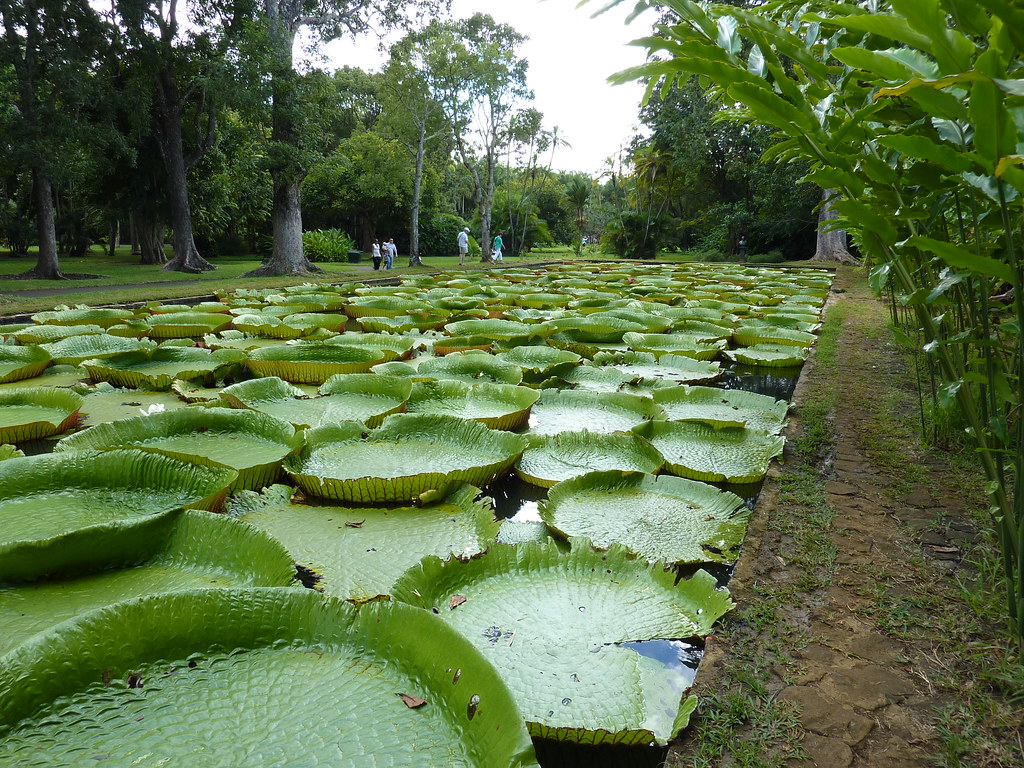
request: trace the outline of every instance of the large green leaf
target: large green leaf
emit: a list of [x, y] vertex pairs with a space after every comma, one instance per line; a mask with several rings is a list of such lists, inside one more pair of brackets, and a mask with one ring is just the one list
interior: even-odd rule
[[162, 346], [150, 350], [146, 349], [115, 354], [105, 358], [84, 360], [82, 364], [93, 381], [105, 381], [115, 386], [131, 388], [147, 388], [157, 390], [168, 390], [176, 379], [201, 380], [208, 386], [213, 384], [219, 374], [229, 367], [240, 363], [246, 359], [245, 353], [235, 350], [211, 350], [195, 347]]
[[697, 333], [649, 334], [632, 333], [623, 335], [623, 340], [629, 348], [636, 351], [652, 353], [658, 356], [669, 353], [704, 361], [711, 360], [726, 348], [726, 342], [719, 336], [709, 332], [704, 334]]
[[24, 441], [48, 437], [65, 432], [76, 424], [79, 418], [79, 412], [84, 402], [81, 396], [71, 391], [44, 387], [26, 388], [0, 392], [0, 443], [19, 443]]
[[782, 346], [809, 347], [813, 345], [816, 339], [814, 334], [803, 331], [793, 330], [766, 325], [757, 325], [747, 324], [737, 328], [734, 333], [734, 340], [741, 346], [749, 346], [769, 344]]
[[567, 371], [581, 361], [581, 356], [567, 350], [557, 349], [549, 346], [523, 345], [495, 355], [498, 359], [518, 365], [527, 373], [537, 376], [546, 376], [559, 375], [562, 371]]
[[773, 434], [781, 431], [788, 408], [788, 403], [762, 394], [740, 390], [727, 390], [708, 387], [686, 386], [652, 391], [652, 399], [663, 407], [669, 420], [682, 421], [699, 421], [716, 428], [727, 427], [747, 427]]
[[416, 342], [411, 338], [389, 333], [358, 333], [350, 332], [337, 335], [328, 339], [324, 342], [331, 345], [352, 346], [361, 346], [384, 351], [387, 360], [408, 359], [411, 355]]
[[6, 383], [31, 379], [41, 374], [52, 362], [51, 356], [48, 351], [39, 346], [18, 346], [0, 345], [0, 383]]
[[55, 451], [68, 451], [126, 446], [133, 446], [201, 464], [226, 466], [237, 470], [239, 476], [231, 486], [231, 492], [241, 489], [257, 489], [274, 482], [280, 474], [282, 459], [301, 448], [302, 438], [290, 423], [255, 411], [218, 408], [189, 407], [100, 424], [62, 439], [56, 444]]
[[275, 376], [294, 383], [321, 384], [335, 374], [352, 373], [366, 373], [375, 365], [385, 362], [389, 357], [381, 349], [361, 346], [346, 346], [323, 343], [304, 343], [300, 344], [285, 344], [257, 349], [250, 352], [246, 364], [256, 376]]
[[467, 485], [456, 487], [442, 499], [422, 506], [384, 508], [331, 506], [291, 502], [291, 487], [277, 485], [267, 489], [261, 494], [247, 491], [235, 496], [228, 509], [282, 542], [296, 561], [320, 576], [317, 587], [333, 595], [359, 602], [388, 594], [395, 579], [426, 555], [470, 557], [485, 551], [494, 541], [498, 528], [489, 497], [480, 497], [478, 488]]
[[156, 342], [100, 333], [101, 334], [74, 335], [49, 343], [40, 345], [52, 356], [55, 364], [80, 365], [84, 360], [108, 358], [123, 352], [155, 349]]
[[150, 316], [147, 320], [149, 324], [148, 336], [152, 338], [185, 338], [200, 337], [210, 333], [214, 333], [231, 328], [232, 318], [226, 314], [205, 312], [184, 311], [173, 313], [163, 313]]
[[785, 440], [781, 437], [769, 435], [762, 431], [743, 428], [715, 428], [699, 422], [660, 421], [646, 423], [637, 427], [634, 431], [651, 441], [666, 459], [668, 470], [679, 476], [707, 482], [727, 482], [739, 484], [755, 483], [763, 479], [771, 459], [781, 454]]
[[724, 374], [718, 362], [700, 359], [678, 351], [657, 354], [646, 352], [601, 352], [595, 355], [593, 361], [595, 365], [614, 368], [633, 382], [669, 386], [677, 384], [706, 384], [720, 379]]
[[542, 325], [523, 323], [509, 320], [493, 319], [481, 319], [477, 320], [463, 320], [449, 323], [445, 325], [445, 331], [452, 336], [481, 336], [494, 340], [509, 339], [519, 337], [527, 337], [548, 332]]
[[470, 352], [454, 352], [443, 357], [423, 360], [416, 369], [419, 376], [441, 379], [454, 379], [472, 383], [481, 382], [488, 382], [516, 385], [522, 381], [523, 374], [520, 366], [500, 359], [485, 352], [474, 351]]
[[755, 367], [780, 368], [789, 368], [802, 366], [810, 351], [810, 347], [798, 347], [790, 345], [764, 344], [754, 344], [756, 345], [725, 351], [726, 357], [735, 362]]
[[232, 327], [238, 331], [255, 336], [273, 339], [296, 339], [305, 335], [305, 328], [289, 324], [286, 319], [273, 314], [261, 313], [248, 313], [235, 316]]
[[529, 446], [515, 466], [516, 472], [524, 481], [543, 487], [550, 487], [561, 481], [586, 473], [603, 470], [637, 471], [651, 473], [659, 472], [665, 459], [647, 440], [631, 432], [596, 433], [583, 430], [549, 435], [529, 435]]
[[47, 324], [45, 325], [30, 325], [25, 328], [14, 333], [13, 338], [20, 344], [46, 344], [77, 335], [95, 335], [104, 333], [104, 327], [89, 324], [83, 325], [57, 325]]
[[[378, 603], [356, 610], [344, 602], [307, 590], [261, 588], [242, 590], [197, 590], [142, 598], [95, 611], [34, 638], [0, 660], [0, 764], [35, 762], [42, 752], [55, 764], [76, 765], [99, 754], [110, 765], [224, 765], [225, 755], [233, 768], [264, 768], [269, 765], [387, 765], [391, 766], [460, 765], [487, 768], [523, 768], [536, 765], [533, 749], [515, 705], [501, 679], [473, 647], [429, 613], [400, 604]], [[402, 700], [402, 694], [424, 700], [422, 705]]]
[[484, 487], [505, 473], [526, 449], [526, 438], [505, 431], [491, 430], [479, 423], [442, 415], [397, 414], [387, 418], [380, 428], [366, 432], [361, 425], [351, 423], [317, 428], [306, 432], [306, 446], [300, 455], [286, 462], [285, 468], [306, 493], [319, 497], [363, 504], [412, 501], [428, 492], [445, 490], [463, 483]]
[[408, 413], [435, 414], [446, 414], [477, 421], [492, 429], [517, 430], [526, 425], [533, 405], [539, 397], [539, 392], [526, 387], [485, 382], [471, 384], [458, 380], [433, 380], [413, 383], [407, 406]]
[[664, 412], [648, 398], [617, 392], [569, 391], [545, 389], [534, 406], [530, 420], [530, 433], [548, 435], [577, 430], [584, 425], [592, 432], [627, 431], [647, 420], [664, 418]]
[[74, 390], [86, 397], [82, 408], [83, 424], [87, 426], [149, 414], [155, 412], [184, 408], [187, 404], [175, 393], [159, 391], [147, 391], [117, 388], [105, 382], [101, 382], [92, 387], [80, 383]]
[[34, 579], [46, 573], [69, 572], [107, 563], [127, 553], [138, 528], [149, 529], [162, 516], [187, 506], [215, 509], [222, 503], [237, 473], [227, 467], [201, 467], [172, 458], [136, 450], [86, 451], [14, 458], [0, 462], [0, 582]]
[[135, 317], [134, 313], [127, 309], [119, 309], [79, 307], [77, 308], [68, 308], [42, 312], [32, 315], [33, 322], [41, 324], [70, 325], [95, 325], [105, 328]]
[[679, 639], [707, 635], [714, 621], [732, 606], [727, 591], [716, 589], [714, 578], [702, 571], [677, 583], [675, 573], [631, 558], [624, 548], [613, 547], [606, 553], [595, 553], [586, 541], [576, 542], [568, 555], [553, 545], [496, 546], [483, 557], [464, 562], [427, 557], [395, 583], [392, 597], [437, 613], [481, 650], [507, 681], [534, 736], [590, 743], [645, 744], [668, 741], [686, 722], [686, 717], [676, 718], [677, 711], [693, 708], [689, 699], [680, 706], [681, 685], [673, 690], [669, 680], [651, 675], [650, 661], [621, 644], [632, 641], [666, 638]]
[[562, 481], [550, 489], [547, 502], [541, 504], [541, 517], [553, 530], [566, 537], [587, 537], [597, 547], [606, 548], [619, 543], [649, 561], [661, 560], [676, 564], [735, 563], [745, 534], [749, 513], [740, 497], [701, 482], [666, 475], [660, 477], [640, 472], [603, 471], [586, 474]]
[[6, 630], [0, 637], [0, 656], [32, 635], [65, 620], [102, 606], [144, 595], [204, 587], [285, 586], [292, 583], [295, 575], [294, 560], [279, 542], [252, 526], [219, 515], [193, 510], [179, 515], [162, 515], [150, 525], [133, 529], [122, 536], [118, 547], [100, 546], [100, 553], [109, 560], [89, 563], [90, 571], [57, 577], [51, 572], [39, 581], [0, 586], [0, 622]]

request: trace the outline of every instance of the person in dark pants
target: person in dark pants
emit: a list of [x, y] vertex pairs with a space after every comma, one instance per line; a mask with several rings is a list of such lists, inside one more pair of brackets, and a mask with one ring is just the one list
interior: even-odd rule
[[372, 253], [371, 253], [374, 271], [380, 269], [382, 259], [381, 248], [378, 240], [374, 239], [372, 246]]

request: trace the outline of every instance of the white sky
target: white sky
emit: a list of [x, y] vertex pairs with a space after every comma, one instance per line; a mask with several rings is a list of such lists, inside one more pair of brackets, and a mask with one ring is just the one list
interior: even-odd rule
[[[479, 11], [490, 15], [498, 22], [508, 24], [530, 38], [517, 52], [529, 61], [528, 82], [535, 94], [534, 106], [543, 113], [546, 130], [558, 126], [559, 136], [573, 146], [557, 149], [552, 165], [555, 170], [587, 172], [595, 176], [607, 167], [606, 159], [617, 155], [638, 131], [638, 109], [643, 89], [638, 83], [612, 86], [605, 81], [610, 74], [644, 62], [644, 49], [627, 43], [648, 33], [651, 19], [645, 15], [626, 25], [624, 21], [633, 4], [627, 3], [594, 19], [589, 16], [606, 2], [594, 0], [577, 10], [575, 0], [452, 0], [452, 17], [465, 18]], [[377, 51], [377, 39], [369, 34], [356, 41], [338, 40], [324, 47], [328, 67], [350, 65], [378, 72], [386, 57]]]

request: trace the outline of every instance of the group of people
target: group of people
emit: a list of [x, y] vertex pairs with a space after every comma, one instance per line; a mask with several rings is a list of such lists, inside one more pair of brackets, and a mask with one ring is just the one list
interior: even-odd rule
[[394, 242], [393, 237], [382, 245], [377, 239], [373, 240], [371, 253], [373, 264], [375, 270], [382, 269], [389, 270], [393, 268], [394, 259], [397, 255], [397, 247]]
[[[459, 234], [457, 240], [459, 255], [459, 261], [460, 265], [464, 265], [469, 251], [469, 236], [470, 230], [467, 226]], [[502, 250], [503, 252], [503, 245], [502, 232], [498, 231], [492, 242], [492, 258], [494, 262], [498, 262], [503, 261]]]

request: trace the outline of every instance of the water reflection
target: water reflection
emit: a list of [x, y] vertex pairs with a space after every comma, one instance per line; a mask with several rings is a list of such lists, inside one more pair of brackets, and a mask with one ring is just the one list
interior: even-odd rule
[[755, 368], [743, 365], [732, 365], [727, 368], [722, 378], [717, 383], [721, 388], [743, 390], [768, 395], [777, 399], [790, 401], [792, 397], [800, 371], [800, 368], [780, 368], [767, 371], [763, 368]]

